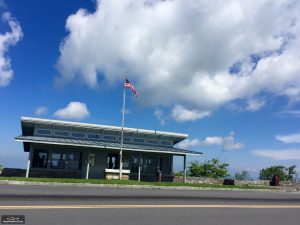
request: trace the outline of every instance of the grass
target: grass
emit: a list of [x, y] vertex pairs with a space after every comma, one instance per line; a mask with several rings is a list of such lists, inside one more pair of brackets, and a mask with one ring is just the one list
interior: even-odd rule
[[63, 183], [86, 184], [94, 184], [127, 185], [136, 185], [157, 186], [180, 187], [187, 187], [210, 188], [216, 188], [216, 189], [220, 188], [233, 189], [231, 188], [244, 189], [272, 189], [269, 187], [259, 186], [241, 185], [237, 185], [233, 186], [229, 185], [213, 184], [197, 184], [177, 182], [146, 182], [142, 181], [140, 182], [133, 180], [117, 180], [95, 179], [87, 179], [89, 180], [83, 179], [61, 178], [36, 178], [14, 177], [6, 177], [0, 176], [0, 180], [6, 180], [34, 182], [57, 183]]

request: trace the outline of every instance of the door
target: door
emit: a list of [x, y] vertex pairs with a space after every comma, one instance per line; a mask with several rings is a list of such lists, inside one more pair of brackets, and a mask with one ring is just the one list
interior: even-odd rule
[[92, 179], [104, 179], [105, 177], [105, 169], [107, 166], [107, 153], [96, 151], [91, 151], [90, 154], [90, 161], [89, 178]]

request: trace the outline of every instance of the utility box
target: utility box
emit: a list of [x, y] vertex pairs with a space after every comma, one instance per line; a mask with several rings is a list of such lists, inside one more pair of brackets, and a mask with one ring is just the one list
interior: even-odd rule
[[274, 175], [271, 180], [270, 182], [270, 186], [279, 186], [280, 182], [280, 180], [279, 176], [275, 175]]
[[235, 185], [235, 181], [232, 179], [224, 179], [223, 184], [224, 185]]

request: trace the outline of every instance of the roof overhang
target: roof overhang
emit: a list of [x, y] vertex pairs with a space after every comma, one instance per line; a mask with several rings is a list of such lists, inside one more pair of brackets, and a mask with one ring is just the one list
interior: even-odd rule
[[[15, 138], [15, 140], [25, 143], [33, 143], [50, 145], [69, 146], [89, 148], [97, 149], [101, 150], [105, 149], [110, 150], [120, 150], [121, 148], [120, 144], [116, 143], [100, 141], [85, 141], [77, 139], [54, 138], [41, 137], [33, 136], [20, 136]], [[186, 150], [174, 148], [163, 147], [144, 145], [139, 145], [125, 144], [122, 146], [122, 150], [127, 151], [141, 152], [156, 153], [160, 153], [176, 155], [202, 155], [202, 153], [200, 152]], [[65, 141], [68, 140], [68, 142]]]
[[[21, 117], [21, 123], [22, 127], [25, 125], [33, 125], [33, 126], [37, 124], [60, 126], [73, 127], [87, 129], [97, 129], [106, 131], [117, 132], [121, 132], [122, 128], [117, 126], [111, 126], [94, 124], [86, 123], [72, 122], [68, 121], [54, 120], [37, 118], [27, 117]], [[124, 131], [126, 133], [130, 133], [134, 134], [147, 135], [159, 136], [167, 138], [171, 138], [174, 142], [174, 144], [175, 144], [189, 137], [188, 136], [187, 134], [170, 132], [151, 130], [142, 129], [134, 128], [126, 128], [125, 126]]]

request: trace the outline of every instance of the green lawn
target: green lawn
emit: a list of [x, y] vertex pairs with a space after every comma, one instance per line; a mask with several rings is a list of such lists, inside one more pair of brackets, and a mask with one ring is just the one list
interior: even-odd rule
[[247, 185], [239, 186], [238, 185], [232, 186], [228, 185], [210, 184], [196, 184], [177, 182], [140, 182], [133, 180], [117, 180], [95, 179], [81, 179], [59, 178], [36, 178], [14, 177], [4, 177], [0, 176], [0, 180], [6, 180], [23, 181], [34, 182], [63, 183], [79, 183], [86, 184], [84, 183], [91, 184], [109, 184], [114, 185], [112, 184], [121, 185], [138, 185], [159, 186], [171, 186], [178, 187], [182, 186], [187, 187], [211, 188], [226, 188], [230, 189], [234, 188], [243, 189], [273, 189], [275, 188], [265, 187], [251, 186]]

